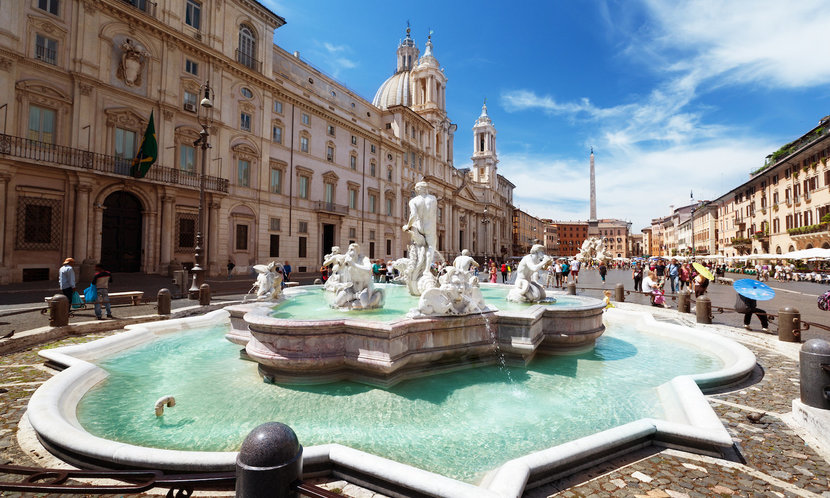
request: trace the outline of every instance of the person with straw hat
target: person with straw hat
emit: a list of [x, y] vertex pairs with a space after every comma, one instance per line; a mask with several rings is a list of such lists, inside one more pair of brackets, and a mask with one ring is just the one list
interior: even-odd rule
[[58, 277], [60, 290], [66, 296], [71, 304], [76, 285], [75, 274], [73, 267], [75, 260], [71, 257], [67, 257], [60, 268]]

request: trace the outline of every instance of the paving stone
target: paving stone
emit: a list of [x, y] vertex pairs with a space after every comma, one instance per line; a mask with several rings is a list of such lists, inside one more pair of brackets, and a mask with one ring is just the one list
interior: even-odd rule
[[642, 473], [642, 472], [637, 471], [633, 473], [632, 472], [631, 476], [643, 482], [648, 483], [652, 481], [651, 477]]

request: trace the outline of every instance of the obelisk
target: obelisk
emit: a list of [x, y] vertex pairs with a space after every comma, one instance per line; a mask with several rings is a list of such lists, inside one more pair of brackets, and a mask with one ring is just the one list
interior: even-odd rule
[[596, 193], [595, 170], [595, 165], [593, 149], [591, 147], [590, 160], [590, 214], [588, 222], [588, 237], [599, 237], [600, 233], [598, 227], [598, 223], [596, 209]]

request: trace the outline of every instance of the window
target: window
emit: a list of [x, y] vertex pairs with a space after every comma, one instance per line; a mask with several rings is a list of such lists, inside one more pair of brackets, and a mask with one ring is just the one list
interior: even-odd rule
[[201, 21], [201, 4], [193, 0], [187, 0], [186, 4], [185, 21], [186, 24], [198, 30], [200, 29]]
[[307, 238], [305, 237], [299, 237], [298, 240], [298, 257], [303, 258], [307, 257]]
[[35, 58], [42, 61], [53, 65], [57, 65], [57, 41], [43, 36], [37, 33], [36, 38], [36, 43]]
[[189, 59], [186, 59], [185, 64], [185, 71], [193, 75], [198, 76], [198, 63], [193, 61]]
[[334, 202], [334, 197], [335, 185], [330, 183], [325, 183], [324, 201], [330, 204]]
[[280, 101], [275, 101], [274, 104], [274, 112], [281, 114], [283, 113], [283, 103]]
[[192, 214], [179, 214], [177, 217], [177, 224], [178, 242], [177, 247], [180, 249], [191, 249], [195, 247], [196, 233], [197, 216]]
[[386, 239], [386, 254], [387, 256], [391, 256], [392, 252], [392, 242], [390, 239]]
[[183, 108], [188, 111], [193, 112], [197, 112], [197, 94], [193, 93], [186, 90], [184, 92], [184, 103]]
[[306, 176], [299, 176], [299, 197], [302, 199], [308, 199], [309, 193], [309, 178]]
[[358, 140], [356, 136], [352, 135], [351, 137], [351, 141], [352, 145], [357, 145]]
[[38, 8], [54, 15], [59, 15], [59, 0], [38, 0]]
[[237, 185], [247, 187], [249, 186], [250, 178], [250, 162], [246, 160], [241, 160], [241, 158], [238, 162], [237, 175]]
[[269, 219], [269, 229], [272, 231], [280, 231], [281, 229], [281, 220], [282, 219], [273, 217]]
[[376, 175], [376, 164], [373, 162], [371, 162], [370, 165], [370, 176], [375, 177]]
[[348, 233], [349, 233], [349, 237], [353, 239], [356, 238], [356, 228], [352, 227], [350, 227]]
[[392, 199], [387, 197], [386, 202], [386, 213], [389, 217], [393, 215], [392, 209], [393, 211], [393, 207]]
[[301, 120], [302, 120], [302, 124], [306, 125], [310, 125], [310, 118], [308, 114], [304, 113], [302, 113]]
[[334, 161], [334, 147], [330, 145], [326, 147], [326, 157], [327, 161], [332, 162]]
[[298, 229], [298, 233], [308, 233], [308, 222], [306, 221], [299, 221]]
[[252, 30], [247, 26], [243, 25], [240, 26], [239, 37], [238, 62], [251, 69], [258, 70], [258, 62], [255, 58], [256, 48], [256, 41]]
[[371, 153], [375, 153], [376, 151], [376, 146], [373, 144], [371, 144], [370, 147], [370, 151]]
[[369, 212], [372, 213], [376, 213], [376, 206], [377, 196], [373, 194], [368, 195], [369, 201]]
[[333, 136], [335, 136], [335, 128], [334, 126], [329, 124], [328, 126], [327, 124], [327, 131], [328, 135]]
[[251, 115], [242, 111], [240, 114], [240, 128], [244, 131], [251, 132]]
[[272, 168], [270, 178], [270, 192], [280, 194], [282, 189], [281, 185], [282, 177], [282, 171], [276, 168]]
[[269, 257], [279, 257], [279, 246], [280, 236], [277, 234], [271, 234], [270, 236], [269, 253]]
[[54, 110], [31, 105], [29, 109], [29, 122], [27, 139], [50, 144], [54, 144], [55, 124], [55, 120], [56, 114]]
[[357, 207], [357, 190], [351, 189], [349, 189], [349, 208], [352, 209], [356, 209]]
[[26, 250], [58, 250], [61, 242], [62, 217], [61, 210], [63, 200], [54, 199], [23, 197], [18, 197], [18, 221], [16, 243], [16, 248]]
[[392, 181], [393, 173], [391, 166], [390, 168], [388, 168], [387, 176], [387, 180], [390, 181]]
[[375, 230], [370, 230], [369, 233], [369, 239], [371, 240], [375, 240], [376, 234]]
[[350, 157], [350, 167], [352, 170], [356, 170], [356, 165], [357, 157], [353, 155], [351, 156]]
[[300, 138], [300, 150], [303, 152], [308, 153], [309, 151], [309, 141], [308, 137], [302, 136]]
[[277, 143], [282, 144], [282, 133], [283, 131], [281, 127], [275, 125], [272, 129], [272, 138], [273, 142]]
[[121, 158], [133, 159], [135, 157], [136, 139], [136, 133], [133, 131], [116, 128], [115, 131], [115, 153], [116, 157]]
[[179, 148], [180, 148], [179, 162], [179, 169], [186, 172], [191, 173], [195, 173], [195, 147], [188, 145], [181, 144]]
[[240, 91], [243, 97], [244, 97], [249, 99], [253, 97], [253, 93], [252, 92], [249, 88], [245, 87], [242, 87]]
[[248, 225], [244, 224], [236, 224], [236, 232], [235, 249], [238, 251], [246, 251], [248, 248]]

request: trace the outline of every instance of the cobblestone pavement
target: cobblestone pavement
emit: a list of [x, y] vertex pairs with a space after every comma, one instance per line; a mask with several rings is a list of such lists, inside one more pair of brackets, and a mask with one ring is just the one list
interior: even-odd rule
[[[792, 400], [799, 396], [798, 365], [792, 354], [784, 355], [768, 345], [774, 338], [721, 327], [724, 334], [737, 339], [755, 353], [759, 366], [753, 379], [732, 390], [708, 395], [710, 403], [732, 436], [745, 462], [692, 454], [677, 450], [652, 447], [602, 464], [574, 475], [526, 492], [526, 496], [534, 498], [552, 496], [627, 496], [659, 497], [742, 496], [817, 496], [830, 498], [830, 464], [786, 423]], [[17, 443], [18, 424], [25, 411], [27, 403], [34, 390], [53, 374], [37, 354], [37, 350], [90, 341], [115, 332], [71, 337], [0, 357], [0, 463], [30, 466], [41, 465], [42, 455], [28, 454]], [[381, 496], [343, 481], [318, 479], [314, 481], [347, 496], [377, 498]], [[661, 311], [660, 320], [689, 321], [672, 311]], [[758, 423], [752, 423], [746, 415], [766, 413]]]

